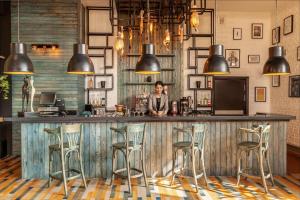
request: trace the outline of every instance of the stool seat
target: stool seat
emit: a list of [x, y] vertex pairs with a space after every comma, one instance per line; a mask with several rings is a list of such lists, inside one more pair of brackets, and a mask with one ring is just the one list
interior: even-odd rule
[[[60, 149], [60, 144], [51, 144], [53, 145], [49, 145], [49, 149], [56, 151], [59, 151]], [[63, 143], [64, 149], [69, 147], [69, 144], [68, 143], [64, 143], [64, 145]]]
[[[180, 149], [190, 148], [192, 144], [192, 142], [190, 141], [183, 141], [179, 142], [173, 143], [173, 147]], [[196, 141], [194, 144], [195, 148], [197, 148], [198, 144]]]
[[[257, 148], [255, 147], [259, 148], [259, 144], [258, 142], [248, 141], [243, 141], [245, 142], [238, 143], [238, 147], [241, 148], [250, 149]], [[262, 147], [265, 148], [266, 144], [265, 146], [265, 143], [262, 143]]]
[[[124, 142], [120, 142], [112, 144], [113, 147], [119, 149], [126, 149], [126, 143]], [[133, 141], [129, 141], [128, 144], [128, 148], [131, 149], [132, 149], [137, 146], [139, 147], [143, 145], [142, 144], [136, 145], [135, 143], [135, 146]]]

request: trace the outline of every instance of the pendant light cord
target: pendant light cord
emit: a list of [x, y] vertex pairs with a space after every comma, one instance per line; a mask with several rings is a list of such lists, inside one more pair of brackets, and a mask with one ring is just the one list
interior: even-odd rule
[[150, 29], [150, 22], [149, 24], [150, 18], [150, 10], [149, 6], [150, 8], [149, 4], [149, 0], [147, 0], [147, 16], [148, 20], [147, 21], [147, 39], [149, 44], [150, 42], [150, 33], [149, 35]]
[[[276, 23], [275, 28], [275, 34], [277, 34], [276, 31], [276, 29], [278, 25], [278, 19], [277, 12], [278, 2], [279, 1], [275, 0], [275, 25]], [[278, 42], [276, 42], [276, 46], [278, 46]]]
[[19, 34], [20, 36], [20, 32], [19, 28], [20, 30], [19, 25], [20, 27], [19, 22], [19, 0], [18, 1], [18, 7], [17, 5], [18, 13], [18, 43], [20, 43], [20, 39]]
[[214, 44], [216, 44], [217, 30], [217, 26], [216, 25], [217, 21], [216, 17], [217, 19], [217, 2], [216, 1], [218, 0], [215, 0], [215, 8], [214, 17], [215, 19], [214, 20], [215, 24], [214, 22], [215, 33], [214, 40]]

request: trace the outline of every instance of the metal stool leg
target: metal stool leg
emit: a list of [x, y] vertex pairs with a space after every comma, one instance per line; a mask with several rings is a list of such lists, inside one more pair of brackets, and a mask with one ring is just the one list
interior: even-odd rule
[[115, 148], [113, 148], [112, 163], [112, 172], [110, 185], [112, 185], [114, 178], [114, 174], [115, 162], [116, 152]]
[[145, 157], [144, 150], [142, 147], [141, 152], [141, 156], [142, 160], [141, 158], [142, 163], [142, 167], [143, 175], [145, 183], [145, 186], [148, 187], [147, 176], [146, 178], [147, 174], [146, 176], [145, 162]]
[[260, 149], [259, 151], [259, 164], [261, 176], [264, 188], [266, 193], [268, 193], [268, 189], [266, 183], [264, 172], [263, 163], [263, 153]]
[[85, 188], [87, 188], [87, 184], [86, 183], [84, 171], [83, 167], [82, 158], [79, 151], [77, 151], [78, 155], [78, 157], [80, 164], [80, 173], [81, 171], [82, 180], [84, 184]]
[[196, 171], [195, 160], [195, 151], [193, 148], [191, 152], [192, 156], [192, 161], [193, 173], [194, 183], [195, 181], [196, 192], [198, 192], [198, 188], [197, 177]]
[[204, 177], [207, 187], [209, 186], [208, 183], [206, 172], [205, 168], [204, 159], [204, 153], [205, 152], [201, 151], [201, 158], [200, 156], [202, 167]]
[[272, 172], [269, 161], [269, 156], [268, 151], [265, 151], [265, 158], [267, 162], [268, 172], [269, 172], [272, 184], [272, 186], [276, 186], [275, 185], [273, 177]]
[[49, 188], [52, 180], [51, 174], [52, 172], [52, 166], [53, 158], [53, 154], [52, 150], [50, 150], [49, 155], [49, 172], [48, 170], [49, 174], [48, 182], [48, 186]]
[[65, 156], [62, 150], [61, 151], [61, 156], [60, 154], [61, 159], [62, 171], [63, 178], [64, 188], [66, 198], [68, 196], [67, 181], [65, 171], [65, 160], [64, 156]]
[[176, 151], [173, 150], [172, 155], [172, 174], [171, 181], [170, 185], [172, 185], [174, 181], [175, 175], [175, 169], [176, 155]]
[[241, 173], [241, 152], [242, 154], [241, 150], [238, 149], [237, 158], [237, 167], [238, 165], [237, 173], [237, 186], [239, 186]]
[[130, 168], [130, 159], [129, 161], [130, 157], [130, 153], [128, 152], [126, 152], [126, 162], [127, 172], [128, 178], [127, 176], [128, 180], [128, 186], [129, 192], [131, 195], [131, 183]]
[[67, 163], [68, 161], [68, 177], [70, 177], [70, 154], [71, 154], [70, 152], [67, 156], [67, 161], [68, 159]]

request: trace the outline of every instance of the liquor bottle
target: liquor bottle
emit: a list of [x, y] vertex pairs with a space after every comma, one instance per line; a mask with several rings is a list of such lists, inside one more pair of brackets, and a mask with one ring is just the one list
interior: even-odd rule
[[88, 88], [93, 88], [94, 87], [93, 78], [90, 78], [88, 81]]

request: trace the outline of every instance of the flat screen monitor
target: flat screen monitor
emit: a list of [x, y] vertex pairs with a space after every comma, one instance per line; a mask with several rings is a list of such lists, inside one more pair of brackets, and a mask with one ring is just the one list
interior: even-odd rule
[[56, 98], [56, 93], [54, 92], [42, 92], [40, 96], [40, 100], [39, 104], [42, 105], [49, 106], [53, 106], [55, 104]]

